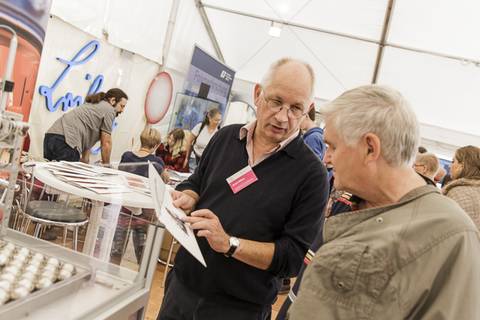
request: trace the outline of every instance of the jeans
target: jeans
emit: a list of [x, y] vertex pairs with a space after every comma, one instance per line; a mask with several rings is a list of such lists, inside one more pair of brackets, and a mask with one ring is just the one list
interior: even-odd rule
[[61, 160], [74, 162], [80, 160], [80, 155], [79, 151], [71, 147], [65, 142], [65, 138], [63, 135], [55, 134], [51, 134], [47, 133], [44, 138], [44, 142], [43, 149], [44, 158], [52, 161], [54, 160], [59, 161]]

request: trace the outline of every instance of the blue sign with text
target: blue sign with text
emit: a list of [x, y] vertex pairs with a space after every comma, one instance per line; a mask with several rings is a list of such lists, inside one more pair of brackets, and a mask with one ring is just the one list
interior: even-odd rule
[[[51, 112], [55, 112], [62, 105], [62, 111], [67, 111], [69, 108], [76, 107], [83, 104], [84, 98], [78, 95], [75, 96], [72, 92], [68, 92], [63, 96], [54, 102], [53, 97], [53, 93], [58, 86], [64, 79], [73, 67], [85, 64], [86, 63], [93, 58], [100, 46], [99, 40], [92, 40], [78, 51], [70, 61], [59, 57], [55, 58], [66, 65], [65, 68], [51, 86], [41, 85], [39, 88], [39, 94], [45, 97], [46, 105], [47, 109]], [[97, 93], [101, 89], [104, 79], [104, 75], [97, 75], [93, 80], [90, 85], [86, 96]], [[85, 76], [85, 80], [90, 81], [92, 80], [92, 76], [88, 72]]]

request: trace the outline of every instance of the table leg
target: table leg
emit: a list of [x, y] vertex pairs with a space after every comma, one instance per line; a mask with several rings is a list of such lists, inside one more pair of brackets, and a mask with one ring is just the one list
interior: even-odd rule
[[121, 209], [121, 205], [111, 204], [106, 205], [102, 202], [98, 201], [93, 201], [91, 214], [84, 245], [83, 253], [96, 257], [104, 261], [109, 261], [116, 228], [117, 228], [118, 218]]

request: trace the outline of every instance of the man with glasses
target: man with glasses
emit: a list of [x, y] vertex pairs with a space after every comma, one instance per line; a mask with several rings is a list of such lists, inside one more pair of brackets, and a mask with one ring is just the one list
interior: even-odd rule
[[434, 178], [440, 166], [439, 160], [434, 154], [430, 153], [418, 153], [415, 159], [414, 165], [413, 166], [416, 172], [427, 178], [431, 181], [433, 185], [435, 185]]
[[276, 300], [278, 289], [278, 279], [295, 276], [301, 267], [303, 258], [321, 225], [323, 212], [328, 196], [328, 186], [325, 168], [303, 142], [299, 130], [301, 119], [313, 106], [314, 75], [311, 67], [305, 63], [291, 59], [281, 59], [272, 65], [261, 83], [256, 85], [254, 91], [254, 101], [257, 108], [257, 120], [244, 126], [238, 125], [227, 126], [217, 132], [206, 148], [198, 167], [189, 179], [179, 185], [173, 195], [175, 205], [187, 211], [193, 211], [186, 220], [196, 232], [199, 244], [207, 265], [206, 269], [182, 248], [177, 254], [173, 270], [169, 273], [161, 310], [158, 319], [234, 319], [271, 319], [271, 304]]

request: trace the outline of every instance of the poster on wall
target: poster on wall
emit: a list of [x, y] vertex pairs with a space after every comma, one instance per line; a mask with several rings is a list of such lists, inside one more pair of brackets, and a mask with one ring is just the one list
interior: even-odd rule
[[15, 0], [0, 0], [0, 79], [4, 76], [8, 57], [10, 41], [12, 37], [12, 32], [7, 28], [12, 28], [16, 34], [18, 43], [13, 70], [13, 92], [10, 92], [7, 101], [6, 110], [14, 112], [23, 115], [23, 120], [28, 122], [36, 82], [45, 35], [45, 31], [47, 24], [50, 10], [51, 0], [25, 0], [21, 1]]
[[[184, 84], [184, 93], [190, 96], [197, 97], [218, 103], [223, 119], [235, 75], [235, 71], [213, 57], [196, 45], [195, 45], [190, 66]], [[205, 113], [203, 113], [195, 125], [203, 119]], [[178, 116], [183, 117], [181, 113]]]
[[169, 128], [180, 128], [188, 130], [192, 130], [195, 126], [197, 124], [203, 120], [205, 114], [210, 110], [216, 108], [220, 108], [220, 104], [218, 102], [200, 98], [180, 93], [177, 93], [174, 103], [173, 115], [171, 119]]

